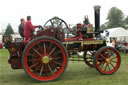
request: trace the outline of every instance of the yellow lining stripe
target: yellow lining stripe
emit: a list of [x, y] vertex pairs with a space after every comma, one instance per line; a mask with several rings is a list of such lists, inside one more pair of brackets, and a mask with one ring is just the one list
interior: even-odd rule
[[69, 42], [71, 41], [67, 42], [62, 42], [62, 43], [67, 45], [68, 44], [81, 43], [82, 46], [85, 45], [98, 44], [103, 44], [103, 40], [89, 40], [87, 41], [77, 41], [71, 42], [73, 41]]

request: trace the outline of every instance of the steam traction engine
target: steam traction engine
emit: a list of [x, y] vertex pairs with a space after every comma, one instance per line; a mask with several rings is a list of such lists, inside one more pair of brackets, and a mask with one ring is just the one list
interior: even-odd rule
[[[64, 72], [66, 68], [68, 63], [68, 59], [76, 60], [71, 56], [79, 52], [83, 52], [83, 56], [82, 57], [84, 61], [87, 65], [91, 67], [95, 67], [101, 74], [105, 74], [107, 75], [115, 73], [118, 69], [120, 65], [121, 60], [120, 55], [117, 50], [112, 47], [110, 47], [106, 46], [106, 42], [100, 35], [101, 31], [100, 30], [100, 6], [96, 6], [94, 7], [95, 19], [95, 30], [93, 27], [89, 22], [88, 17], [86, 17], [83, 23], [84, 24], [78, 24], [75, 26], [71, 28], [69, 28], [65, 21], [57, 17], [55, 17], [49, 20], [45, 23], [44, 27], [37, 31], [37, 34], [33, 35], [33, 39], [30, 41], [28, 41], [28, 43], [25, 47], [24, 42], [24, 41], [20, 39], [15, 39], [14, 43], [11, 39], [11, 37], [5, 36], [3, 37], [3, 41], [4, 41], [7, 48], [10, 53], [10, 58], [9, 56], [8, 61], [13, 69], [24, 69], [27, 74], [32, 78], [35, 80], [43, 82], [48, 81], [54, 80], [61, 76]], [[78, 58], [80, 57], [78, 56], [74, 56]]]

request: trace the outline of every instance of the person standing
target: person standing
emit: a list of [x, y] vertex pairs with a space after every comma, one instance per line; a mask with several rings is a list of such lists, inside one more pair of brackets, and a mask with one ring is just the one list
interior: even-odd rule
[[112, 43], [112, 45], [115, 49], [116, 47], [116, 38], [113, 38]]
[[24, 33], [25, 41], [25, 45], [26, 45], [28, 41], [32, 39], [33, 35], [34, 29], [40, 26], [41, 25], [35, 25], [37, 26], [32, 25], [31, 20], [31, 16], [27, 16], [27, 20], [24, 25]]
[[21, 37], [24, 38], [24, 27], [25, 19], [23, 18], [20, 20], [21, 22], [18, 28], [20, 28], [18, 30]]

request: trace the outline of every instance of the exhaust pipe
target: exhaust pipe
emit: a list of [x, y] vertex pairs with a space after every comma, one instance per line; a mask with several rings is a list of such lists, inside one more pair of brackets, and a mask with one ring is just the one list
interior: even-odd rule
[[96, 6], [94, 6], [94, 10], [95, 18], [95, 33], [98, 33], [99, 35], [100, 31], [100, 8], [102, 8], [98, 5]]

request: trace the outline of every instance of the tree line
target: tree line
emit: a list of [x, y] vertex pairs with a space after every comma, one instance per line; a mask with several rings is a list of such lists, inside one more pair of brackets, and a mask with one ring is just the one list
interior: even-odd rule
[[125, 13], [121, 12], [123, 11], [121, 10], [116, 7], [112, 7], [109, 11], [106, 19], [107, 19], [107, 22], [101, 25], [101, 29], [103, 30], [111, 28], [120, 27], [124, 27], [122, 28], [128, 29], [128, 14], [127, 16], [123, 14]]
[[[116, 7], [112, 7], [109, 11], [106, 20], [107, 18], [107, 22], [105, 22], [105, 23], [101, 25], [101, 29], [103, 30], [111, 28], [120, 27], [124, 27], [122, 28], [128, 29], [128, 14], [126, 17], [122, 11], [121, 9], [120, 11], [120, 9]], [[11, 24], [8, 24], [6, 29], [4, 35], [9, 35], [14, 34], [13, 28], [12, 28]]]

